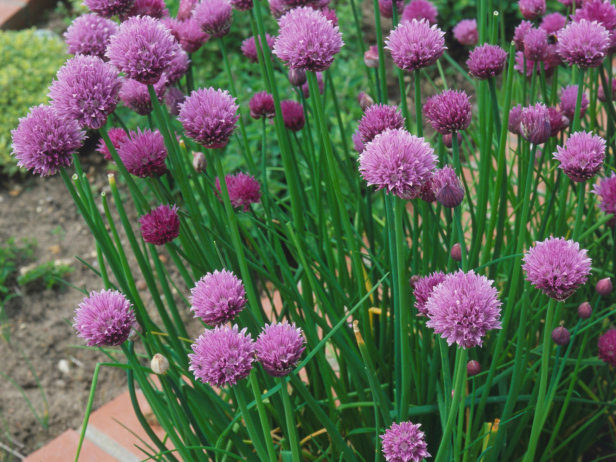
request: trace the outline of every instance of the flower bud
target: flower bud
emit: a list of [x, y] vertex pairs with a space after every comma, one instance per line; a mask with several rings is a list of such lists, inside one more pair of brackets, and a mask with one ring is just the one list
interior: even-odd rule
[[592, 308], [589, 302], [585, 301], [579, 305], [577, 310], [578, 314], [578, 316], [582, 319], [587, 319], [591, 316], [592, 312]]
[[166, 373], [169, 368], [169, 362], [166, 357], [161, 354], [157, 353], [152, 357], [151, 364], [151, 368], [154, 373], [158, 375], [162, 375]]
[[367, 67], [374, 68], [378, 67], [379, 62], [379, 58], [378, 49], [376, 45], [372, 45], [364, 54], [364, 62]]
[[598, 281], [595, 288], [596, 288], [596, 292], [601, 296], [605, 296], [609, 295], [612, 291], [613, 290], [613, 286], [610, 278], [605, 278]]
[[301, 86], [305, 84], [307, 80], [307, 78], [305, 70], [301, 69], [290, 69], [288, 73], [288, 77], [290, 82], [293, 86]]
[[451, 257], [454, 261], [461, 262], [462, 258], [462, 251], [460, 243], [456, 243], [452, 246], [451, 251]]
[[363, 111], [367, 110], [366, 109], [374, 104], [374, 101], [372, 97], [366, 93], [362, 91], [363, 92], [360, 92], [358, 96], [358, 100], [359, 104]]
[[419, 275], [412, 275], [409, 280], [409, 284], [412, 290], [413, 289], [414, 289], [416, 284], [421, 278]]
[[552, 339], [556, 344], [560, 346], [564, 346], [568, 344], [570, 340], [570, 333], [565, 327], [561, 325], [553, 330], [551, 335]]
[[204, 171], [206, 171], [205, 170], [207, 166], [207, 162], [205, 156], [202, 152], [193, 152], [193, 166], [196, 172], [200, 173]]
[[481, 371], [481, 366], [479, 362], [475, 360], [469, 360], [467, 364], [467, 373], [468, 377], [471, 377], [476, 375], [480, 373]]

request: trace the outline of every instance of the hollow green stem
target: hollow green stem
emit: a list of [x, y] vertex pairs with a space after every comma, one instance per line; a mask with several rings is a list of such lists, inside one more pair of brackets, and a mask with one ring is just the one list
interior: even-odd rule
[[287, 387], [287, 382], [286, 378], [280, 378], [280, 390], [283, 402], [287, 430], [293, 462], [301, 462], [301, 448], [299, 445], [299, 440], [295, 420], [295, 414], [290, 399]]

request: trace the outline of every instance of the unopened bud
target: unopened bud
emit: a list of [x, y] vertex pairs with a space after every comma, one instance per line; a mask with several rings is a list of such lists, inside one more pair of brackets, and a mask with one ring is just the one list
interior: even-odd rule
[[577, 310], [578, 314], [578, 316], [582, 319], [587, 319], [591, 316], [592, 312], [592, 308], [589, 302], [585, 301], [579, 305]]
[[467, 373], [468, 377], [471, 377], [476, 375], [480, 373], [481, 371], [481, 366], [479, 362], [475, 360], [469, 360], [467, 364]]
[[409, 284], [412, 290], [413, 289], [415, 288], [415, 284], [420, 280], [420, 276], [418, 275], [412, 275], [409, 280]]
[[369, 49], [365, 51], [364, 56], [364, 62], [367, 67], [374, 68], [378, 67], [379, 62], [379, 58], [378, 49], [376, 45], [371, 45]]
[[609, 295], [612, 291], [613, 290], [613, 286], [610, 278], [606, 278], [599, 280], [596, 285], [596, 289], [597, 293], [601, 296], [605, 296]]
[[565, 327], [561, 325], [553, 330], [551, 336], [553, 341], [558, 345], [563, 346], [568, 344], [570, 340], [570, 333]]
[[200, 173], [204, 171], [206, 171], [205, 170], [207, 166], [207, 162], [205, 156], [202, 152], [193, 152], [193, 166], [196, 172]]
[[452, 246], [451, 251], [451, 257], [454, 261], [461, 262], [462, 258], [462, 251], [460, 243], [456, 243]]
[[366, 109], [374, 104], [374, 101], [372, 97], [363, 91], [359, 93], [358, 98], [359, 104], [363, 111], [366, 111]]
[[169, 368], [169, 363], [166, 357], [161, 354], [157, 353], [152, 357], [151, 364], [151, 368], [153, 372], [159, 375], [165, 374]]
[[139, 333], [141, 332], [141, 328], [138, 324], [134, 324], [129, 333], [128, 340], [133, 342], [139, 339]]
[[304, 70], [300, 69], [290, 69], [288, 73], [288, 77], [290, 82], [293, 86], [301, 86], [305, 84], [307, 80], [306, 72]]

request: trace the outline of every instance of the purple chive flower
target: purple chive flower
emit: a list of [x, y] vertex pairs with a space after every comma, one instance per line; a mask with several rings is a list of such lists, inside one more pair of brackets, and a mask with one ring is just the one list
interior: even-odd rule
[[303, 107], [300, 103], [292, 100], [283, 100], [280, 104], [284, 124], [286, 128], [292, 131], [297, 131], [301, 130], [304, 126], [305, 122]]
[[180, 105], [184, 102], [186, 98], [184, 94], [179, 88], [175, 87], [169, 87], [164, 95], [164, 102], [170, 113], [175, 116], [179, 116]]
[[198, 0], [180, 0], [179, 3], [178, 14], [177, 12], [176, 18], [181, 21], [187, 20], [187, 19], [191, 18], [194, 8], [198, 2]]
[[527, 60], [536, 62], [543, 61], [547, 55], [548, 47], [548, 39], [546, 31], [540, 28], [533, 28], [527, 32], [524, 38], [524, 53]]
[[498, 46], [496, 45], [485, 44], [476, 48], [470, 52], [469, 57], [466, 62], [470, 75], [478, 79], [486, 79], [498, 75], [503, 71], [507, 58], [507, 52]]
[[525, 139], [531, 143], [537, 145], [544, 143], [549, 138], [551, 134], [550, 117], [548, 109], [545, 105], [541, 103], [534, 104], [536, 105], [522, 108], [520, 119], [520, 135]]
[[[140, 115], [146, 115], [152, 112], [153, 108], [147, 85], [144, 84], [132, 79], [124, 79], [119, 93], [119, 97], [123, 104]], [[162, 100], [167, 87], [167, 83], [164, 75], [154, 86], [155, 92], [159, 100]]]
[[228, 0], [202, 0], [195, 7], [193, 11], [192, 16], [206, 33], [213, 37], [219, 38], [224, 36], [229, 32], [232, 21], [232, 7]]
[[612, 366], [616, 367], [616, 329], [611, 329], [602, 335], [601, 335], [598, 341], [598, 355], [599, 359]]
[[370, 68], [374, 68], [378, 67], [379, 59], [378, 48], [376, 45], [372, 45], [364, 52], [364, 62], [366, 66]]
[[559, 108], [555, 107], [548, 107], [548, 109], [550, 120], [550, 125], [551, 129], [550, 136], [553, 137], [568, 126], [570, 122], [568, 118], [561, 112]]
[[599, 208], [609, 214], [616, 214], [616, 173], [612, 172], [611, 176], [603, 179], [597, 184], [593, 188], [592, 192], [600, 197]]
[[[243, 41], [241, 46], [241, 50], [245, 57], [248, 58], [251, 62], [258, 63], [258, 53], [256, 45], [255, 37], [251, 36]], [[268, 48], [272, 49], [274, 45], [276, 38], [266, 33], [266, 40]], [[259, 36], [259, 44], [262, 42]]]
[[477, 23], [476, 19], [462, 19], [453, 29], [453, 34], [455, 39], [461, 44], [467, 46], [471, 46], [477, 44], [478, 40], [478, 34]]
[[288, 6], [284, 3], [284, 0], [269, 0], [269, 5], [272, 16], [277, 20], [292, 8]]
[[591, 0], [585, 2], [581, 9], [576, 10], [576, 11], [572, 18], [573, 21], [578, 22], [584, 19], [590, 22], [595, 21], [602, 25], [609, 33], [612, 49], [614, 46], [615, 37], [614, 30], [616, 27], [616, 7], [608, 0]]
[[509, 113], [508, 130], [513, 133], [517, 135], [521, 135], [521, 128], [520, 126], [521, 122], [522, 110], [523, 110], [522, 106], [518, 104], [518, 105], [512, 107]]
[[444, 44], [444, 32], [434, 25], [430, 27], [430, 23], [426, 19], [418, 20], [414, 19], [410, 21], [403, 21], [391, 32], [386, 41], [386, 49], [391, 52], [393, 60], [397, 67], [410, 72], [434, 64], [442, 55], [446, 48]]
[[569, 24], [557, 33], [557, 47], [560, 57], [570, 65], [577, 65], [582, 68], [596, 67], [600, 65], [607, 53], [610, 43], [610, 37], [608, 32], [601, 24], [582, 19], [578, 22], [573, 22]]
[[[597, 94], [598, 99], [603, 102], [606, 102], [608, 99], [604, 88], [602, 83], [600, 83]], [[613, 80], [612, 78], [611, 89], [611, 100], [613, 101], [616, 95], [616, 78], [614, 78]]]
[[385, 189], [389, 193], [404, 199], [412, 199], [419, 196], [422, 186], [431, 176], [436, 164], [437, 159], [432, 148], [424, 139], [412, 135], [403, 129], [387, 129], [366, 145], [364, 150], [359, 157], [359, 171], [369, 185], [374, 185], [379, 189]]
[[335, 10], [331, 8], [326, 7], [321, 9], [321, 11], [326, 18], [335, 26], [338, 26], [338, 18]]
[[93, 12], [98, 14], [103, 17], [110, 18], [116, 15], [120, 15], [127, 11], [132, 7], [134, 0], [84, 0], [84, 4]]
[[253, 0], [230, 0], [233, 8], [239, 11], [247, 11], [253, 8]]
[[352, 137], [353, 145], [355, 150], [360, 154], [364, 151], [365, 147], [365, 146], [361, 139], [361, 135], [357, 129], [353, 134]]
[[64, 33], [64, 37], [70, 54], [93, 55], [105, 60], [105, 51], [111, 36], [117, 32], [118, 28], [115, 22], [95, 14], [86, 14], [76, 18]]
[[524, 51], [524, 39], [527, 33], [533, 28], [533, 24], [529, 21], [524, 20], [515, 28], [513, 40], [517, 51]]
[[134, 0], [133, 7], [124, 15], [122, 19], [133, 16], [149, 16], [156, 19], [160, 19], [169, 15], [169, 12], [163, 0]]
[[428, 203], [436, 202], [436, 197], [433, 190], [433, 174], [422, 184], [419, 196], [422, 200]]
[[117, 291], [109, 290], [103, 290], [98, 292], [92, 291], [89, 296], [84, 298], [75, 311], [73, 326], [77, 331], [79, 336], [87, 341], [87, 346], [115, 346], [120, 345], [126, 341], [135, 323], [135, 315], [131, 304], [124, 295]]
[[608, 278], [604, 278], [600, 280], [596, 283], [595, 289], [597, 293], [599, 295], [604, 297], [610, 294], [613, 290], [613, 285], [611, 280], [608, 276]]
[[267, 92], [259, 92], [254, 94], [249, 103], [251, 117], [255, 119], [266, 118], [273, 118], [275, 114], [275, 109], [273, 96]]
[[170, 20], [174, 28], [172, 32], [186, 53], [193, 53], [199, 50], [205, 42], [209, 40], [209, 35], [204, 32], [196, 20], [190, 18], [184, 21]]
[[171, 62], [177, 49], [177, 43], [167, 28], [157, 20], [148, 16], [139, 16], [130, 18], [121, 24], [118, 32], [111, 38], [106, 54], [112, 64], [129, 78], [133, 79], [145, 84], [154, 84], [159, 80], [163, 72]]
[[[121, 128], [112, 128], [108, 130], [108, 135], [113, 146], [114, 146], [117, 152], [120, 144], [129, 139], [125, 131]], [[105, 160], [112, 161], [112, 156], [103, 139], [101, 138], [99, 141], [97, 148], [97, 151], [103, 155]]]
[[527, 279], [534, 286], [550, 297], [562, 302], [575, 292], [579, 286], [585, 283], [590, 272], [591, 259], [587, 257], [587, 251], [580, 248], [578, 243], [571, 240], [551, 237], [543, 241], [535, 243], [525, 254], [523, 268], [526, 273]]
[[305, 341], [301, 328], [296, 328], [295, 324], [289, 324], [285, 322], [266, 325], [257, 339], [255, 345], [256, 357], [268, 374], [275, 377], [282, 377], [287, 375], [295, 368], [301, 357], [305, 349]]
[[393, 7], [394, 1], [396, 8], [398, 16], [402, 13], [404, 6], [404, 0], [378, 0], [378, 4], [379, 10], [382, 16], [388, 18], [393, 18]]
[[142, 236], [145, 242], [152, 244], [161, 246], [174, 240], [179, 234], [180, 223], [177, 211], [177, 206], [161, 205], [139, 218]]
[[432, 189], [437, 201], [444, 206], [448, 208], [454, 208], [461, 204], [464, 197], [464, 190], [453, 168], [446, 166], [441, 169], [436, 170], [432, 178]]
[[53, 81], [50, 87], [49, 94], [52, 105], [61, 118], [75, 119], [82, 128], [98, 129], [105, 124], [108, 116], [115, 108], [118, 102], [118, 95], [121, 85], [121, 81], [115, 68], [96, 56], [78, 55], [66, 62], [59, 70], [56, 76], [57, 80]]
[[194, 315], [210, 326], [214, 327], [225, 323], [235, 318], [245, 307], [247, 300], [244, 286], [241, 280], [234, 275], [233, 272], [224, 269], [221, 271], [216, 270], [212, 273], [208, 273], [199, 280], [191, 290], [191, 311], [193, 311]]
[[219, 387], [235, 385], [238, 381], [248, 376], [253, 365], [255, 349], [254, 342], [245, 328], [240, 331], [236, 324], [232, 327], [221, 326], [205, 331], [192, 346], [193, 353], [188, 355], [190, 364], [189, 368], [198, 380]]
[[359, 123], [358, 130], [360, 134], [362, 142], [366, 144], [373, 140], [379, 134], [388, 129], [404, 129], [405, 121], [397, 106], [393, 106], [381, 104], [373, 104], [365, 110], [365, 112]]
[[387, 462], [418, 462], [431, 456], [427, 451], [427, 444], [425, 441], [425, 434], [420, 429], [421, 424], [414, 424], [410, 421], [398, 423], [400, 424], [395, 423], [380, 436], [382, 440], [382, 448], [383, 454]]
[[567, 20], [565, 16], [557, 12], [554, 12], [543, 17], [542, 21], [539, 27], [544, 30], [550, 35], [555, 34], [561, 29], [565, 26]]
[[178, 119], [183, 125], [186, 135], [206, 147], [214, 149], [221, 148], [227, 145], [239, 118], [237, 105], [234, 98], [227, 91], [211, 88], [194, 90], [181, 106]]
[[415, 306], [418, 311], [420, 316], [427, 316], [428, 312], [425, 306], [432, 293], [433, 289], [439, 284], [445, 280], [446, 275], [442, 272], [438, 271], [422, 277], [415, 282], [413, 293], [415, 300]]
[[178, 44], [175, 52], [173, 57], [168, 66], [164, 72], [167, 84], [172, 85], [178, 82], [187, 72], [190, 64], [190, 60], [187, 53], [184, 51], [182, 47]]
[[559, 2], [560, 3], [567, 7], [571, 7], [574, 4], [574, 2], [576, 7], [581, 5], [585, 0], [558, 0]]
[[470, 125], [471, 119], [471, 107], [468, 95], [464, 91], [446, 90], [441, 93], [430, 97], [426, 102], [423, 109], [427, 119], [435, 130], [442, 134], [452, 133], [464, 130]]
[[17, 165], [26, 168], [36, 174], [43, 176], [54, 175], [60, 168], [70, 166], [72, 159], [71, 155], [82, 146], [85, 136], [75, 120], [61, 118], [54, 109], [48, 106], [40, 105], [31, 108], [27, 116], [20, 118], [17, 128], [11, 131], [12, 139], [12, 153], [18, 161]]
[[436, 24], [438, 12], [437, 8], [428, 0], [412, 0], [405, 8], [402, 14], [401, 21], [412, 21], [413, 19], [420, 20], [425, 19], [432, 25]]
[[542, 62], [536, 62], [532, 60], [526, 59], [526, 63], [524, 62], [525, 58], [523, 52], [516, 52], [514, 69], [529, 78], [532, 76], [534, 70], [537, 75], [540, 75], [542, 65], [547, 77], [551, 76], [554, 70], [561, 62], [560, 58], [556, 52], [556, 45], [552, 45], [548, 44], [546, 51], [546, 54]]
[[572, 181], [579, 182], [585, 181], [597, 174], [603, 163], [605, 156], [606, 143], [604, 139], [596, 135], [582, 131], [572, 134], [566, 141], [564, 147], [557, 146], [557, 151], [553, 157], [560, 162], [559, 166]]
[[557, 327], [552, 331], [551, 336], [552, 340], [559, 346], [563, 346], [568, 344], [570, 340], [570, 333], [565, 327], [561, 325], [561, 326]]
[[[574, 119], [577, 101], [578, 85], [570, 85], [563, 88], [560, 95], [560, 108], [563, 114], [571, 121]], [[582, 93], [582, 97], [580, 109], [580, 118], [583, 118], [589, 105], [589, 101], [585, 93]]]
[[425, 306], [429, 319], [426, 325], [432, 328], [445, 339], [450, 346], [455, 342], [462, 348], [470, 348], [482, 345], [483, 338], [488, 330], [501, 328], [500, 317], [500, 309], [501, 303], [492, 281], [471, 271], [467, 273], [460, 270], [455, 273], [447, 275], [444, 281], [435, 287]]
[[279, 19], [279, 34], [275, 42], [273, 51], [278, 58], [287, 63], [290, 68], [311, 71], [324, 71], [328, 69], [343, 45], [342, 39], [338, 27], [333, 25], [320, 11], [307, 7], [300, 7], [292, 10]]
[[546, 13], [546, 0], [519, 0], [518, 4], [521, 13], [524, 18], [528, 20], [532, 20]]
[[[321, 72], [317, 72], [315, 73], [317, 80], [320, 95], [321, 94], [323, 94], [324, 88], [324, 82], [323, 77]], [[305, 82], [302, 86], [302, 91], [304, 95], [305, 98], [309, 98], [310, 94], [309, 90], [309, 86], [308, 82]]]
[[592, 314], [592, 308], [589, 302], [585, 301], [580, 304], [577, 309], [578, 316], [582, 319], [588, 319]]
[[[240, 172], [235, 175], [227, 175], [225, 178], [225, 184], [226, 184], [230, 201], [233, 207], [240, 208], [248, 212], [250, 204], [257, 203], [259, 202], [261, 197], [260, 192], [260, 186], [257, 180], [251, 176]], [[218, 178], [216, 178], [216, 187], [220, 194], [221, 191], [220, 182]]]
[[129, 173], [142, 178], [151, 177], [157, 177], [163, 175], [167, 170], [165, 162], [167, 155], [167, 150], [165, 146], [163, 137], [158, 130], [155, 131], [138, 129], [137, 132], [130, 132], [128, 140], [120, 144], [118, 151], [119, 156]]

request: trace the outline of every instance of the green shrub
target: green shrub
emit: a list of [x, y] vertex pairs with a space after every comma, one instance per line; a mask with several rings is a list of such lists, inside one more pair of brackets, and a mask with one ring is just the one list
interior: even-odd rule
[[66, 49], [62, 39], [53, 33], [34, 29], [18, 31], [0, 31], [0, 96], [0, 149], [0, 172], [13, 175], [17, 170], [15, 159], [11, 155], [11, 130], [17, 126], [19, 118], [26, 115], [30, 107], [46, 102], [48, 87], [58, 69], [66, 59]]

